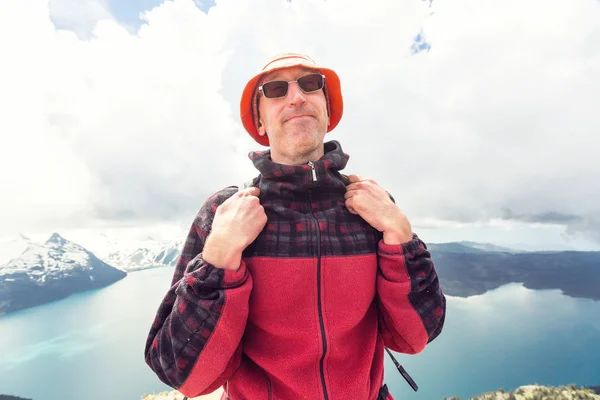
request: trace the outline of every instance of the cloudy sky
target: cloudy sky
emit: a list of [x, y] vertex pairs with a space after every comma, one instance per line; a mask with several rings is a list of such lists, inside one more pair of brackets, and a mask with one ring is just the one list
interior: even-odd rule
[[239, 119], [239, 99], [243, 86], [269, 56], [289, 50], [306, 53], [339, 73], [345, 102], [345, 116], [328, 138], [339, 140], [351, 157], [346, 172], [371, 177], [392, 193], [413, 224], [414, 230], [427, 241], [473, 240], [530, 249], [600, 249], [600, 101], [600, 1], [596, 0], [435, 0], [431, 1], [267, 0], [48, 0], [1, 0], [0, 5], [0, 236], [9, 237], [20, 232], [42, 238], [56, 231], [75, 241], [89, 232], [181, 239], [206, 197], [224, 186], [241, 183], [257, 174], [246, 153], [261, 148], [246, 135]]

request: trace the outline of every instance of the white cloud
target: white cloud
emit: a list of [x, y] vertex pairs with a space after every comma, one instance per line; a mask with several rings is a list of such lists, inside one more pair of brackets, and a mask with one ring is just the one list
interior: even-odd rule
[[90, 38], [93, 27], [98, 21], [106, 19], [113, 19], [109, 9], [109, 5], [107, 0], [48, 0], [48, 5], [49, 15], [54, 24], [59, 28], [64, 28], [69, 29], [77, 33], [80, 38]]
[[[235, 184], [256, 174], [245, 154], [256, 147], [240, 126], [238, 106], [242, 87], [267, 57], [281, 51], [304, 51], [341, 74], [346, 114], [329, 139], [338, 139], [351, 157], [348, 171], [371, 176], [388, 189], [415, 224], [455, 225], [459, 223], [491, 226], [489, 221], [508, 216], [526, 223], [547, 222], [554, 233], [558, 218], [570, 233], [584, 232], [590, 238], [600, 239], [600, 184], [600, 164], [595, 160], [599, 142], [600, 120], [594, 107], [600, 88], [600, 4], [597, 0], [505, 1], [434, 1], [432, 10], [426, 2], [313, 0], [299, 1], [220, 1], [205, 14], [190, 0], [168, 1], [146, 14], [147, 23], [133, 34], [104, 14], [106, 2], [89, 2], [79, 18], [62, 11], [62, 15], [93, 27], [86, 41], [69, 31], [55, 29], [46, 1], [4, 0], [0, 4], [0, 46], [5, 60], [0, 75], [2, 109], [11, 111], [0, 119], [2, 184], [5, 189], [0, 205], [4, 234], [28, 229], [81, 228], [98, 219], [108, 222], [128, 219], [134, 222], [190, 219], [208, 194], [230, 184]], [[411, 56], [412, 40], [422, 30], [432, 47], [429, 52]], [[58, 0], [53, 0], [53, 19], [59, 14]]]

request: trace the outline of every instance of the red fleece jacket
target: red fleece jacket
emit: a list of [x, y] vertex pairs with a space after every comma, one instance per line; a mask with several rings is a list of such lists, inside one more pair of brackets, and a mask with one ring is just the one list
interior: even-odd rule
[[228, 187], [210, 196], [195, 218], [173, 276], [172, 285], [159, 308], [145, 347], [145, 360], [162, 381], [190, 397], [211, 393], [222, 385], [230, 399], [347, 399], [376, 400], [383, 384], [384, 346], [397, 352], [417, 354], [442, 331], [445, 316], [446, 304], [431, 257], [425, 245], [415, 234], [410, 242], [400, 245], [385, 245], [379, 232], [345, 208], [344, 197], [348, 178], [338, 172], [346, 166], [348, 158], [337, 141], [325, 143], [325, 155], [312, 166], [288, 166], [272, 162], [268, 151], [251, 153], [250, 157], [261, 174], [258, 183], [260, 199], [268, 218], [267, 224], [256, 240], [244, 251], [238, 271], [219, 269], [204, 261], [201, 253], [217, 207], [237, 191], [238, 187]]

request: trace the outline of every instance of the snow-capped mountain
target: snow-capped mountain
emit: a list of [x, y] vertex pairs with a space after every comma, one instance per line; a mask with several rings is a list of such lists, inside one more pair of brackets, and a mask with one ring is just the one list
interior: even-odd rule
[[183, 241], [175, 241], [146, 243], [141, 247], [129, 250], [121, 250], [115, 251], [102, 258], [108, 263], [126, 271], [133, 271], [151, 268], [169, 266], [175, 266], [182, 249]]
[[0, 238], [0, 266], [8, 263], [11, 259], [16, 258], [25, 251], [27, 247], [34, 243], [32, 239], [25, 235], [21, 233], [9, 236]]
[[173, 232], [166, 228], [164, 232], [149, 232], [145, 229], [113, 230], [102, 231], [96, 230], [80, 230], [69, 234], [76, 238], [77, 242], [93, 253], [100, 259], [112, 266], [129, 272], [158, 267], [174, 266], [183, 247], [184, 240], [172, 240], [171, 237], [186, 237], [184, 232]]
[[63, 238], [55, 232], [44, 244], [31, 243], [21, 255], [4, 265], [0, 266], [0, 315], [7, 312], [34, 306], [63, 298], [80, 291], [103, 287], [115, 282], [125, 277], [126, 273], [103, 262], [92, 253], [84, 248]]

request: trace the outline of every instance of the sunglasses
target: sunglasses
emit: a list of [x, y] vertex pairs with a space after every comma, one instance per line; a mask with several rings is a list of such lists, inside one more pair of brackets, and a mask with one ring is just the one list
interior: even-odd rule
[[305, 93], [310, 93], [322, 89], [324, 85], [325, 76], [321, 74], [315, 73], [313, 74], [306, 75], [294, 81], [288, 81], [278, 80], [265, 83], [259, 87], [259, 91], [267, 98], [281, 98], [287, 95], [289, 84], [296, 81], [301, 90]]

